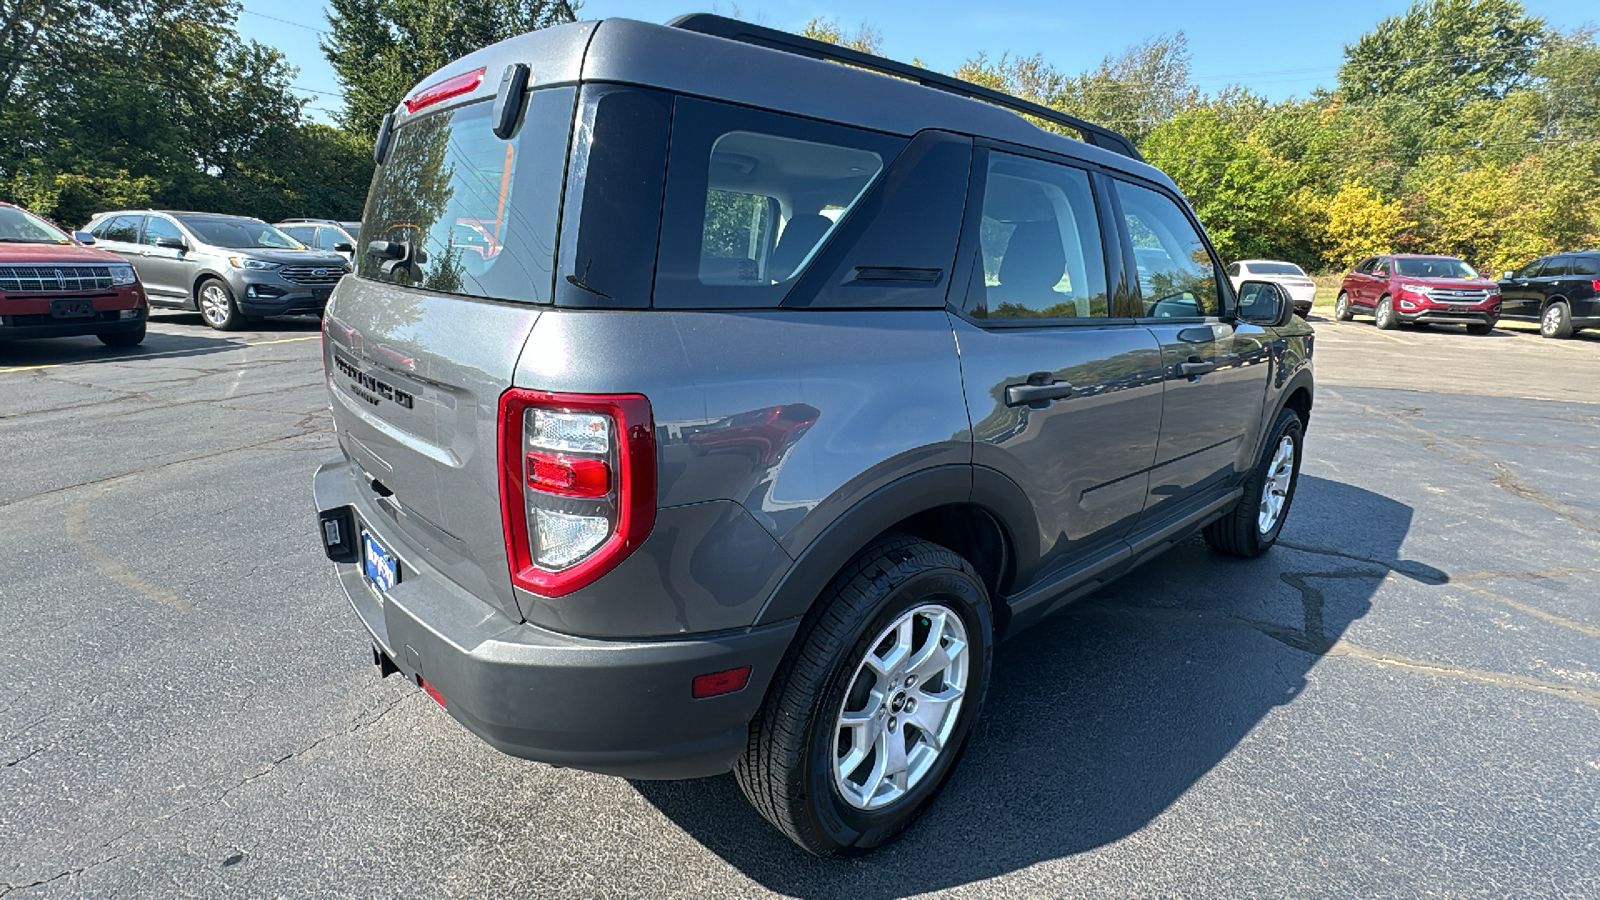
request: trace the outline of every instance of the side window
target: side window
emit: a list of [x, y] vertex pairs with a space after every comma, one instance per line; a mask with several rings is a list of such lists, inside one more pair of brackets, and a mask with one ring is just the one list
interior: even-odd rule
[[1373, 277], [1379, 279], [1387, 279], [1389, 276], [1389, 259], [1386, 257], [1379, 257], [1374, 260], [1370, 274]]
[[1222, 311], [1221, 297], [1212, 256], [1197, 230], [1174, 200], [1156, 191], [1118, 181], [1116, 185], [1132, 244], [1145, 316], [1159, 318], [1182, 318], [1220, 315]]
[[1592, 258], [1574, 257], [1572, 261], [1572, 275], [1590, 278], [1600, 274], [1600, 259]]
[[654, 305], [675, 308], [771, 307], [778, 305], [809, 261], [904, 146], [904, 140], [856, 129], [681, 97], [674, 113]]
[[309, 245], [312, 240], [314, 229], [307, 226], [286, 226], [279, 229], [296, 240]]
[[1244, 270], [1241, 264], [1236, 262], [1230, 265], [1226, 270], [1229, 277], [1239, 277]]
[[[1105, 260], [1095, 202], [1088, 174], [1083, 170], [999, 152], [990, 152], [979, 237], [982, 260], [982, 284], [975, 282], [969, 287], [968, 312], [976, 318], [1003, 319], [1106, 318], [1113, 314], [1108, 305]], [[1132, 310], [1119, 310], [1117, 314], [1131, 317]]]
[[138, 243], [142, 216], [121, 215], [109, 218], [95, 228], [94, 235], [101, 240], [134, 243]]
[[[337, 243], [347, 242], [338, 230], [330, 227], [317, 228], [314, 246], [320, 249], [330, 251], [334, 250]], [[302, 243], [312, 244], [302, 238]]]
[[161, 216], [149, 216], [146, 220], [142, 241], [146, 245], [155, 246], [158, 240], [162, 238], [171, 238], [182, 239], [183, 237], [177, 226]]
[[1514, 273], [1513, 277], [1517, 279], [1531, 279], [1539, 276], [1547, 261], [1546, 259], [1538, 259], [1526, 265]]
[[1368, 258], [1359, 263], [1353, 270], [1353, 274], [1366, 275], [1370, 275], [1372, 266], [1376, 262], [1376, 258]]
[[1572, 273], [1571, 257], [1559, 257], [1547, 263], [1540, 273], [1539, 277], [1546, 278], [1556, 278], [1565, 277]]

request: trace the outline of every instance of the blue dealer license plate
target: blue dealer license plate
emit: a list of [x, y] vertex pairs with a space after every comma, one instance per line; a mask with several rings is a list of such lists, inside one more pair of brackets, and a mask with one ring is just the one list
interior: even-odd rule
[[381, 591], [390, 591], [400, 581], [398, 561], [369, 534], [362, 532], [365, 576]]

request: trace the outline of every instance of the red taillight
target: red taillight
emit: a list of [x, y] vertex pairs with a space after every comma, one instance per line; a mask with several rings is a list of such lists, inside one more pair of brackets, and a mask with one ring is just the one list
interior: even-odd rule
[[404, 102], [408, 112], [413, 113], [428, 106], [475, 90], [482, 82], [486, 69], [481, 68], [444, 80], [421, 90], [411, 98], [407, 98]]
[[605, 460], [590, 458], [574, 458], [531, 451], [527, 456], [527, 483], [529, 488], [557, 495], [582, 498], [595, 498], [607, 496], [610, 484], [609, 466]]
[[1594, 279], [1592, 283], [1593, 290], [1598, 294], [1600, 294], [1600, 279]]
[[751, 665], [741, 667], [720, 672], [700, 675], [692, 679], [692, 698], [700, 699], [732, 693], [743, 689], [748, 683], [752, 670]]
[[548, 597], [560, 597], [591, 584], [616, 566], [643, 542], [653, 528], [656, 505], [656, 460], [653, 421], [649, 401], [641, 395], [587, 395], [561, 394], [513, 388], [501, 396], [499, 422], [502, 513], [511, 578], [516, 587]]

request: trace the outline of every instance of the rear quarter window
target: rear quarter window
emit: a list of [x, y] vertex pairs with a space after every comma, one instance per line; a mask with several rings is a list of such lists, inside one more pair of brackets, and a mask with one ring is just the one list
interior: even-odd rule
[[675, 113], [653, 305], [672, 308], [765, 308], [778, 306], [803, 270], [907, 142], [902, 138], [852, 128], [692, 99], [678, 99]]

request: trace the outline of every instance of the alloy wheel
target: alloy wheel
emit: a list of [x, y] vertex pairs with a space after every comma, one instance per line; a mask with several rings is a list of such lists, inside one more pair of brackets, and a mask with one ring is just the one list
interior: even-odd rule
[[229, 320], [231, 312], [231, 301], [224, 289], [219, 284], [211, 283], [204, 286], [200, 294], [200, 312], [205, 320], [214, 327], [220, 327]]
[[1295, 445], [1292, 437], [1284, 434], [1268, 466], [1267, 476], [1262, 489], [1258, 514], [1257, 526], [1260, 534], [1270, 534], [1280, 519], [1288, 494], [1293, 472]]
[[901, 615], [878, 635], [854, 673], [835, 723], [833, 746], [834, 783], [843, 799], [856, 809], [873, 810], [888, 806], [915, 789], [935, 767], [958, 722], [969, 675], [969, 657], [966, 630], [959, 613], [941, 604], [924, 604]]

